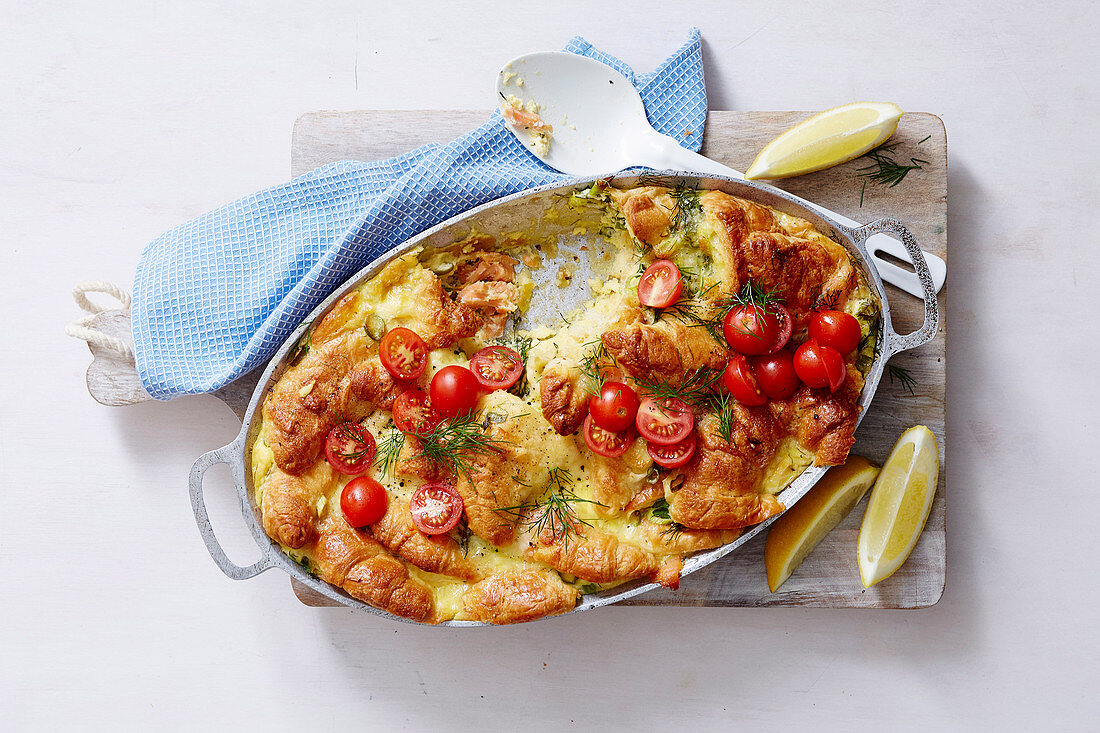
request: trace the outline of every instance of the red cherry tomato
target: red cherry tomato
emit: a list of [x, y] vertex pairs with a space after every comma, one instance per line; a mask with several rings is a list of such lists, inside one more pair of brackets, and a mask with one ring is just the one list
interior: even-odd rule
[[762, 405], [766, 402], [766, 398], [759, 385], [747, 358], [741, 354], [733, 353], [730, 358], [723, 375], [723, 383], [731, 395], [740, 403], [747, 406], [757, 406]]
[[392, 413], [395, 426], [402, 432], [423, 435], [429, 433], [443, 421], [444, 417], [432, 406], [428, 394], [418, 389], [408, 389], [401, 393], [394, 401], [392, 408]]
[[440, 412], [449, 417], [472, 411], [476, 405], [481, 393], [480, 383], [470, 369], [457, 365], [450, 365], [442, 368], [432, 378], [429, 389], [431, 404]]
[[420, 336], [408, 328], [399, 327], [390, 330], [384, 335], [379, 343], [379, 357], [386, 369], [397, 379], [408, 381], [416, 379], [423, 374], [427, 367], [429, 351], [425, 342]]
[[665, 308], [673, 304], [679, 299], [683, 289], [682, 276], [677, 266], [671, 260], [658, 260], [652, 264], [643, 272], [638, 285], [638, 297], [642, 305], [655, 308]]
[[388, 506], [388, 496], [384, 487], [372, 478], [365, 476], [359, 476], [348, 483], [342, 491], [340, 503], [342, 511], [349, 524], [356, 528], [361, 528], [378, 522], [386, 513]]
[[519, 353], [508, 347], [496, 345], [487, 347], [476, 353], [470, 362], [470, 369], [482, 387], [488, 390], [508, 389], [516, 383], [522, 375], [524, 370], [524, 365]]
[[853, 316], [845, 312], [833, 310], [823, 310], [815, 313], [811, 316], [808, 329], [810, 338], [815, 340], [821, 345], [834, 348], [843, 355], [847, 355], [857, 348], [862, 337], [862, 331], [858, 320]]
[[630, 386], [618, 381], [606, 381], [601, 388], [599, 396], [589, 398], [589, 409], [594, 421], [599, 427], [611, 432], [620, 433], [627, 430], [634, 425], [640, 401], [638, 395]]
[[834, 393], [843, 383], [846, 376], [846, 368], [841, 353], [832, 347], [820, 345], [816, 340], [811, 339], [799, 346], [794, 355], [794, 368], [799, 379], [811, 387], [817, 389], [828, 387]]
[[424, 485], [415, 491], [410, 501], [410, 508], [414, 524], [422, 532], [429, 535], [443, 534], [456, 526], [464, 511], [464, 502], [457, 490], [451, 484], [435, 483]]
[[773, 310], [773, 304], [762, 306], [747, 304], [732, 309], [726, 316], [723, 326], [723, 331], [729, 348], [742, 354], [753, 355], [767, 353], [777, 341], [781, 333], [779, 318]]
[[663, 445], [647, 442], [647, 449], [654, 462], [665, 468], [677, 468], [687, 463], [695, 453], [697, 444], [697, 435], [693, 432], [684, 440], [672, 445]]
[[785, 349], [775, 353], [754, 357], [752, 361], [752, 367], [759, 387], [768, 398], [781, 400], [788, 398], [796, 392], [799, 386], [800, 382], [794, 367], [794, 359], [792, 353]]
[[585, 419], [582, 429], [582, 435], [587, 446], [595, 452], [605, 457], [616, 458], [624, 455], [633, 443], [635, 437], [633, 429], [619, 433], [604, 430], [595, 423], [590, 413]]
[[790, 313], [786, 307], [778, 303], [772, 303], [768, 305], [769, 310], [774, 310], [778, 323], [778, 332], [775, 340], [767, 351], [768, 354], [776, 353], [786, 345], [790, 338], [793, 330], [793, 319]]
[[646, 440], [661, 445], [671, 445], [686, 439], [694, 426], [694, 416], [690, 407], [684, 402], [675, 398], [666, 398], [658, 400], [648, 397], [640, 403], [636, 419], [637, 430]]
[[332, 428], [327, 435], [325, 443], [325, 455], [327, 460], [334, 469], [343, 474], [354, 476], [364, 473], [371, 467], [376, 451], [376, 441], [372, 434], [362, 426], [347, 421]]

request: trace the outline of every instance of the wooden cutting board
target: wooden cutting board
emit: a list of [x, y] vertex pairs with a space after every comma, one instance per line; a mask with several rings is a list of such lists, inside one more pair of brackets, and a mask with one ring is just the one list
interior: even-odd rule
[[[931, 343], [896, 357], [890, 362], [909, 370], [916, 380], [912, 395], [898, 382], [885, 377], [858, 431], [854, 452], [881, 463], [902, 431], [915, 424], [926, 424], [939, 439], [941, 462], [940, 480], [927, 527], [907, 563], [890, 578], [867, 590], [861, 586], [856, 561], [856, 538], [866, 499], [828, 536], [775, 595], [768, 592], [763, 562], [764, 534], [719, 561], [685, 578], [678, 591], [656, 590], [621, 604], [645, 606], [786, 606], [920, 608], [936, 604], [944, 591], [946, 575], [946, 524], [945, 419], [947, 286], [940, 293], [941, 331]], [[906, 113], [895, 135], [897, 158], [905, 162], [911, 157], [927, 161], [922, 170], [913, 171], [897, 187], [885, 188], [857, 177], [855, 169], [868, 163], [858, 160], [829, 170], [781, 182], [784, 189], [866, 223], [883, 215], [898, 218], [910, 229], [924, 249], [947, 260], [947, 180], [946, 135], [941, 119], [929, 113]], [[445, 143], [483, 123], [489, 111], [359, 111], [309, 113], [297, 119], [292, 138], [291, 172], [295, 177], [323, 164], [343, 159], [368, 161], [392, 156], [429, 142]], [[798, 112], [717, 112], [710, 112], [703, 140], [703, 154], [737, 169], [746, 169], [758, 151], [779, 133], [813, 113]], [[887, 285], [895, 328], [901, 333], [918, 327], [924, 311], [920, 301]], [[307, 605], [335, 605], [294, 582], [296, 595]]]

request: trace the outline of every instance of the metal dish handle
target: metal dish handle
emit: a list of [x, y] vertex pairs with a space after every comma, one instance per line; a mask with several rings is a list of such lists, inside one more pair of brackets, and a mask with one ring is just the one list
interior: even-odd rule
[[242, 477], [238, 476], [237, 462], [233, 459], [239, 456], [239, 439], [226, 446], [206, 453], [199, 457], [192, 466], [189, 483], [189, 491], [194, 515], [202, 538], [212, 558], [225, 575], [234, 580], [243, 580], [251, 578], [274, 566], [275, 562], [267, 551], [263, 549], [264, 555], [258, 562], [246, 567], [239, 566], [229, 559], [215, 536], [205, 504], [203, 492], [203, 481], [205, 472], [212, 466], [219, 463], [230, 465], [234, 473], [234, 479], [240, 486]]
[[897, 235], [901, 240], [912, 262], [922, 289], [925, 309], [925, 318], [921, 328], [908, 334], [899, 334], [890, 327], [886, 327], [886, 337], [885, 350], [889, 356], [922, 345], [932, 340], [938, 332], [940, 316], [935, 284], [927, 262], [920, 247], [912, 234], [899, 220], [891, 218], [883, 218], [852, 230], [852, 237], [862, 244], [874, 234], [885, 233]]

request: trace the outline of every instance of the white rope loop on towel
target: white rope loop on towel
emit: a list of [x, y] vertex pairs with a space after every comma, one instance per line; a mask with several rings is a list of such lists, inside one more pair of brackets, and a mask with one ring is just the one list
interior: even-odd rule
[[131, 297], [127, 292], [115, 284], [104, 281], [85, 281], [74, 286], [72, 294], [76, 304], [88, 314], [66, 326], [65, 331], [69, 336], [80, 339], [109, 351], [113, 351], [132, 362], [134, 358], [133, 348], [125, 340], [101, 332], [89, 327], [92, 320], [98, 314], [108, 310], [115, 310], [119, 308], [98, 305], [89, 300], [87, 293], [102, 293], [110, 296], [119, 302], [125, 311], [131, 307]]

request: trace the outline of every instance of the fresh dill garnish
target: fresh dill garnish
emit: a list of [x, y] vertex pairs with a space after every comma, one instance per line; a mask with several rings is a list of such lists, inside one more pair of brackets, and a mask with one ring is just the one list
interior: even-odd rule
[[378, 445], [378, 450], [374, 464], [379, 467], [383, 475], [391, 474], [399, 458], [405, 442], [405, 434], [394, 427], [390, 432]]
[[733, 444], [733, 409], [734, 400], [727, 392], [720, 392], [714, 402], [718, 423], [718, 430], [719, 434], [729, 445]]
[[841, 293], [840, 288], [834, 288], [819, 294], [811, 306], [811, 310], [826, 309], [836, 309]]
[[582, 346], [583, 354], [580, 364], [581, 371], [584, 378], [584, 387], [587, 392], [598, 396], [605, 380], [603, 374], [606, 369], [617, 366], [617, 361], [601, 340], [598, 339], [587, 343]]
[[561, 538], [567, 548], [571, 533], [577, 532], [581, 525], [592, 526], [590, 521], [578, 517], [575, 505], [583, 503], [606, 507], [603, 503], [579, 497], [575, 492], [575, 479], [567, 469], [556, 467], [550, 471], [548, 484], [543, 497], [537, 500], [513, 506], [500, 508], [494, 511], [513, 516], [522, 524], [530, 528], [537, 539], [549, 536], [551, 542]]
[[687, 231], [693, 220], [691, 215], [700, 210], [699, 191], [697, 187], [689, 186], [683, 180], [671, 187], [666, 183], [647, 173], [644, 173], [637, 178], [637, 185], [644, 186], [651, 186], [665, 188], [674, 202], [673, 210], [666, 210], [670, 221], [669, 226], [670, 234], [680, 231]]
[[894, 150], [900, 143], [896, 142], [883, 145], [865, 154], [862, 158], [866, 158], [871, 161], [869, 165], [856, 169], [856, 174], [871, 181], [891, 188], [896, 186], [903, 181], [910, 171], [917, 170], [923, 170], [923, 165], [930, 164], [927, 160], [911, 157], [908, 163], [900, 163], [896, 160]]
[[637, 380], [638, 385], [651, 397], [661, 403], [668, 399], [675, 399], [704, 408], [712, 407], [717, 397], [715, 386], [722, 378], [722, 371], [700, 367], [684, 375], [684, 379], [677, 385], [671, 383], [641, 379]]
[[430, 432], [417, 436], [420, 446], [419, 456], [426, 457], [431, 463], [451, 470], [456, 476], [461, 475], [472, 484], [470, 456], [499, 453], [508, 442], [487, 435], [481, 421], [471, 412], [447, 420], [434, 427]]
[[[415, 457], [425, 457], [432, 463], [464, 477], [472, 484], [470, 456], [499, 453], [508, 442], [490, 436], [484, 433], [490, 423], [507, 421], [508, 415], [495, 420], [488, 414], [482, 421], [472, 413], [467, 413], [440, 423], [427, 433], [414, 435], [421, 449]], [[396, 465], [405, 444], [405, 434], [395, 428], [379, 445], [375, 465], [379, 466], [383, 474], [390, 473]]]
[[916, 380], [908, 369], [892, 364], [888, 363], [886, 367], [892, 385], [896, 378], [911, 394], [915, 394], [913, 387], [917, 384]]

